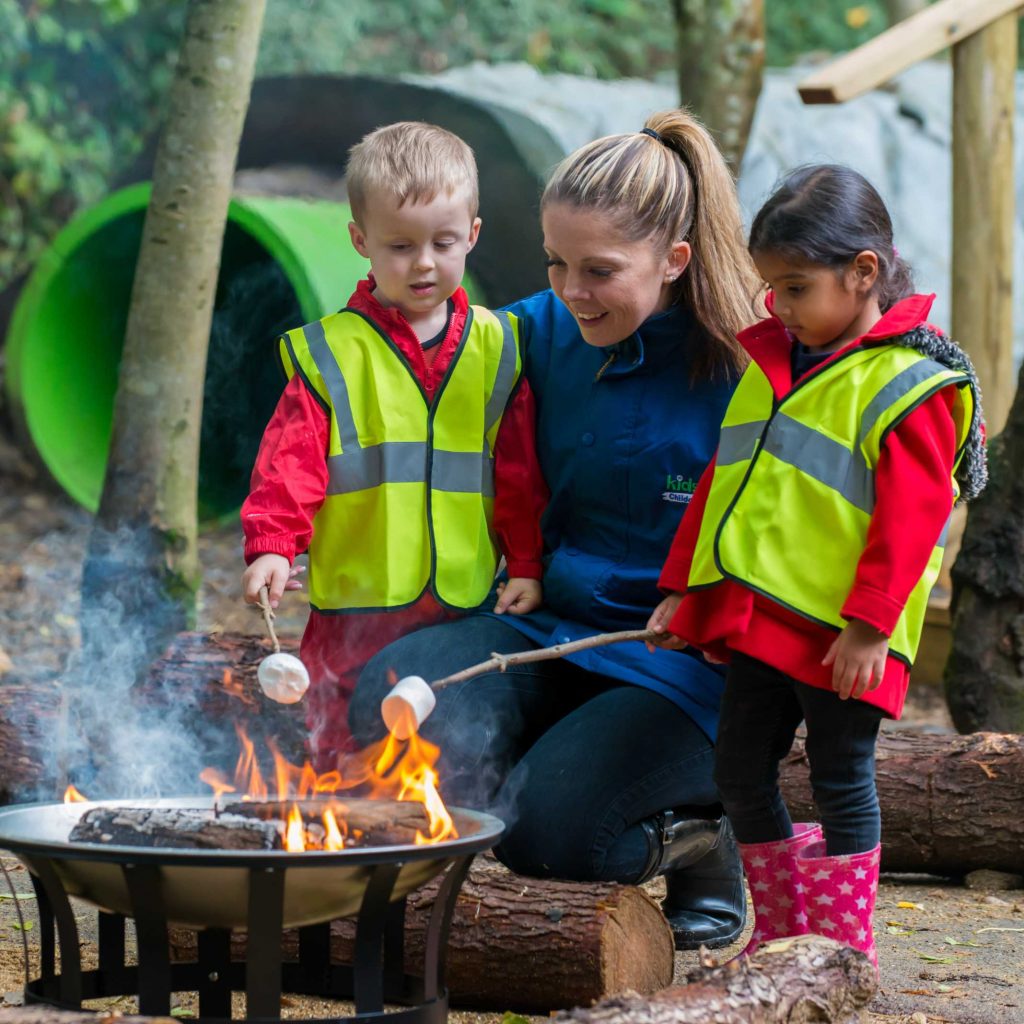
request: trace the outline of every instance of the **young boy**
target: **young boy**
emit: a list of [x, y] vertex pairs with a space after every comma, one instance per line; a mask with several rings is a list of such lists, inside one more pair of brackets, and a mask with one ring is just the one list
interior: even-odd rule
[[541, 543], [539, 519], [547, 495], [534, 450], [534, 402], [521, 369], [515, 318], [469, 305], [460, 279], [479, 232], [477, 170], [470, 146], [443, 128], [418, 122], [402, 122], [376, 129], [350, 150], [346, 181], [353, 220], [349, 227], [353, 247], [370, 261], [371, 271], [341, 311], [285, 334], [279, 345], [288, 383], [264, 434], [242, 513], [247, 568], [242, 578], [245, 601], [255, 603], [264, 584], [275, 607], [284, 590], [298, 588], [292, 563], [308, 547], [310, 614], [299, 653], [311, 676], [307, 719], [314, 759], [320, 771], [333, 767], [350, 744], [346, 708], [360, 670], [373, 654], [402, 635], [479, 606], [491, 588], [500, 550], [510, 576], [494, 610], [522, 615], [540, 605]]

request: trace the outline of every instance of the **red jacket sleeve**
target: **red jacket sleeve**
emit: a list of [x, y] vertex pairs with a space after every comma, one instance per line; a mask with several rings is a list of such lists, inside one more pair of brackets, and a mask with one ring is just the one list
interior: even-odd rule
[[953, 387], [946, 387], [916, 408], [889, 433], [881, 451], [876, 474], [876, 503], [868, 530], [866, 545], [858, 562], [854, 583], [840, 614], [845, 619], [860, 619], [890, 636], [912, 591], [925, 569], [934, 547], [946, 527], [952, 508], [952, 490], [950, 479], [956, 448], [955, 428], [951, 412], [955, 395]]
[[245, 542], [244, 553], [247, 564], [260, 555], [270, 553], [283, 555], [291, 561], [308, 547], [312, 534], [313, 519], [325, 498], [328, 480], [326, 453], [328, 449], [330, 424], [329, 414], [297, 374], [288, 383], [263, 434], [251, 479], [250, 492], [242, 507], [241, 518]]
[[686, 591], [693, 557], [715, 468], [715, 459], [712, 460], [702, 474], [677, 530], [659, 580], [659, 586], [663, 591], [682, 593]]
[[542, 551], [541, 517], [550, 494], [542, 475], [536, 453], [535, 399], [524, 375], [520, 380], [504, 412], [495, 443], [495, 495], [493, 521], [500, 549], [505, 557], [509, 576], [536, 579], [542, 578]]

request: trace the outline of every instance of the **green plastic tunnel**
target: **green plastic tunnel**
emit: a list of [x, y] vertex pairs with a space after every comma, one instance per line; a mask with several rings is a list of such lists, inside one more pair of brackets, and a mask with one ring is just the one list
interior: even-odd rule
[[[15, 425], [57, 483], [75, 500], [93, 512], [98, 507], [108, 454], [119, 365], [135, 268], [149, 196], [149, 184], [137, 184], [116, 192], [72, 220], [40, 257], [15, 306], [6, 341], [6, 392]], [[229, 207], [209, 345], [200, 450], [198, 515], [202, 521], [220, 520], [235, 513], [245, 496], [259, 440], [284, 384], [276, 354], [276, 338], [284, 331], [341, 307], [369, 267], [347, 240], [348, 205], [288, 197], [235, 196]]]

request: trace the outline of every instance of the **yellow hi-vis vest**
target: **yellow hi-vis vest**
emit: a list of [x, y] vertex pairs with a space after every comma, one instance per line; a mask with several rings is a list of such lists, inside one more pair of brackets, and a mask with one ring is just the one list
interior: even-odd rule
[[[688, 589], [697, 590], [729, 578], [818, 623], [841, 630], [846, 624], [839, 614], [852, 587], [875, 502], [875, 471], [886, 434], [913, 409], [944, 386], [957, 387], [954, 415], [957, 434], [956, 468], [970, 432], [976, 402], [967, 375], [946, 367], [905, 346], [885, 345], [859, 348], [806, 377], [776, 403], [769, 379], [755, 362], [748, 365], [724, 416], [712, 481], [689, 576]], [[890, 652], [911, 665], [918, 648], [928, 596], [940, 569], [945, 535], [944, 531], [890, 638]], [[950, 509], [960, 492], [954, 479], [950, 479]]]
[[309, 553], [310, 604], [319, 611], [381, 610], [412, 605], [429, 587], [442, 604], [459, 609], [476, 607], [487, 595], [495, 574], [498, 557], [492, 528], [494, 448], [504, 409], [521, 372], [517, 320], [509, 315], [471, 306], [461, 340], [432, 404], [400, 351], [369, 319], [349, 308], [287, 333], [280, 342], [282, 362], [289, 377], [297, 371], [330, 415], [327, 497], [315, 518]]

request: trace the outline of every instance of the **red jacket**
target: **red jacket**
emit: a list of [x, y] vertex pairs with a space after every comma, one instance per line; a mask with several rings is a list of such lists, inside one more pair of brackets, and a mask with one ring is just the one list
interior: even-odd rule
[[[263, 436], [252, 475], [250, 492], [241, 510], [246, 563], [265, 553], [281, 554], [290, 560], [307, 549], [313, 532], [313, 520], [326, 495], [330, 417], [296, 373], [287, 384]], [[359, 671], [368, 659], [389, 642], [413, 630], [452, 617], [428, 592], [410, 607], [392, 611], [327, 615], [311, 610], [299, 652], [311, 675], [310, 726], [314, 733], [314, 749], [339, 748], [344, 745], [344, 710]], [[548, 494], [535, 453], [535, 402], [527, 381], [522, 375], [504, 413], [495, 444], [495, 489], [493, 525], [511, 577], [542, 578], [540, 519]], [[426, 351], [400, 310], [382, 307], [372, 293], [375, 286], [372, 276], [360, 283], [347, 304], [371, 318], [396, 345], [432, 400], [447, 371], [462, 334], [469, 302], [461, 287], [453, 294], [454, 310], [443, 342]], [[333, 733], [330, 742], [318, 743], [318, 729]]]
[[[841, 612], [843, 619], [860, 619], [890, 635], [945, 526], [950, 512], [950, 474], [956, 451], [955, 429], [951, 413], [955, 391], [945, 387], [912, 411], [886, 437], [875, 474], [876, 502], [852, 587]], [[836, 635], [834, 630], [808, 620], [731, 580], [684, 596], [669, 630], [712, 655], [726, 661], [733, 650], [759, 659], [803, 683], [831, 690], [833, 667], [820, 664]], [[791, 338], [779, 319], [772, 317], [740, 333], [739, 340], [766, 375], [778, 397], [791, 389]], [[684, 592], [714, 469], [713, 462], [702, 476], [677, 533], [658, 583], [666, 591]], [[856, 344], [902, 334], [925, 322], [935, 296], [912, 295], [893, 306], [868, 333], [833, 354], [835, 358]], [[889, 655], [881, 686], [860, 698], [897, 718], [901, 714], [910, 673], [903, 661]]]

